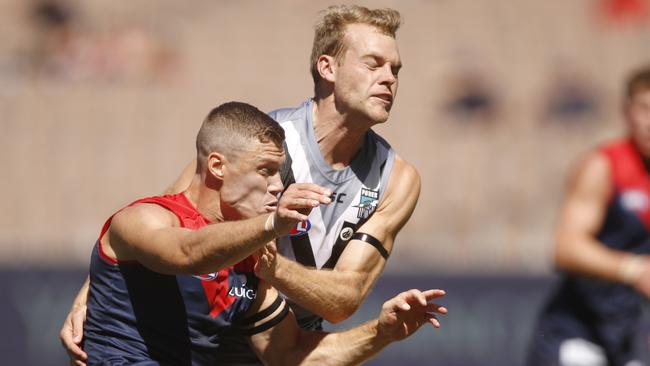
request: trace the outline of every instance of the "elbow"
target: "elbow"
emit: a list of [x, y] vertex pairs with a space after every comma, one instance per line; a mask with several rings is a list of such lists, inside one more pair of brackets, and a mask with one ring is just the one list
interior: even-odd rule
[[553, 255], [553, 260], [555, 267], [561, 270], [569, 270], [574, 267], [575, 259], [575, 255], [577, 254], [572, 245], [565, 240], [559, 238], [556, 242]]
[[182, 245], [179, 250], [173, 261], [173, 266], [175, 267], [175, 271], [179, 274], [184, 274], [189, 275], [200, 274], [204, 273], [200, 265], [199, 261], [197, 261], [195, 250], [192, 250], [189, 245]]
[[323, 318], [330, 323], [335, 324], [339, 323], [347, 319], [359, 309], [360, 303], [359, 301], [353, 301], [349, 302], [342, 306], [340, 306], [336, 309], [332, 309], [328, 314], [324, 314]]

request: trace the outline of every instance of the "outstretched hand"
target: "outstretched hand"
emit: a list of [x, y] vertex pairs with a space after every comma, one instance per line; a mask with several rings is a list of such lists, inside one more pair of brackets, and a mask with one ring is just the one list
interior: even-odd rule
[[435, 314], [447, 314], [448, 310], [444, 307], [434, 303], [429, 303], [431, 300], [445, 296], [445, 291], [436, 289], [421, 291], [414, 289], [402, 293], [384, 303], [379, 317], [378, 328], [379, 332], [392, 340], [401, 340], [413, 334], [423, 325], [430, 322], [434, 327], [439, 328], [440, 324]]
[[298, 222], [306, 221], [312, 209], [322, 204], [327, 204], [331, 202], [331, 197], [332, 192], [318, 185], [309, 183], [294, 183], [287, 188], [278, 202], [278, 206], [273, 219], [273, 227], [276, 233], [282, 235], [288, 234]]

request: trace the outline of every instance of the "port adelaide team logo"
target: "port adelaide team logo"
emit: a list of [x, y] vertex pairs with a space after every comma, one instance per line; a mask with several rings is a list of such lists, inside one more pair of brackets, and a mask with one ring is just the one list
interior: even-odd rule
[[361, 188], [360, 200], [358, 205], [354, 206], [358, 208], [357, 217], [361, 219], [367, 219], [374, 210], [378, 204], [379, 190], [372, 190], [364, 188]]

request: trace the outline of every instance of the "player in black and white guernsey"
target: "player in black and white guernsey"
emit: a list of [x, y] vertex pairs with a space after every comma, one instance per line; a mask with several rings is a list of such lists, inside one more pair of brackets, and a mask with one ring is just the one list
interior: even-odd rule
[[[323, 185], [334, 193], [329, 207], [315, 210], [306, 222], [300, 223], [291, 237], [280, 239], [277, 250], [281, 253], [265, 265], [258, 266], [256, 274], [279, 290], [292, 302], [304, 328], [319, 328], [321, 317], [331, 322], [340, 322], [356, 311], [381, 273], [390, 254], [397, 234], [413, 213], [420, 191], [420, 178], [415, 168], [391, 150], [388, 144], [371, 130], [373, 126], [387, 121], [398, 90], [398, 74], [402, 65], [395, 37], [401, 22], [400, 13], [391, 9], [369, 9], [358, 6], [334, 6], [325, 10], [316, 26], [311, 58], [311, 72], [315, 85], [315, 96], [296, 109], [275, 111], [271, 115], [279, 120], [287, 136], [287, 151], [291, 169], [286, 171], [285, 182], [314, 183]], [[81, 290], [61, 331], [62, 340], [72, 358], [83, 359], [83, 351], [79, 348], [80, 338], [72, 338], [82, 329], [85, 290]], [[194, 163], [189, 165], [170, 191], [178, 192], [186, 188], [195, 169]], [[236, 347], [231, 347], [239, 363], [250, 361]], [[317, 316], [310, 316], [302, 307]]]
[[[278, 249], [281, 254], [305, 266], [318, 269], [333, 269], [347, 245], [361, 227], [371, 216], [383, 197], [395, 157], [394, 152], [386, 141], [371, 130], [367, 133], [361, 149], [347, 167], [338, 170], [331, 167], [322, 156], [314, 132], [312, 117], [314, 102], [310, 99], [301, 104], [298, 108], [278, 110], [270, 113], [271, 117], [278, 121], [285, 131], [288, 160], [281, 175], [285, 187], [295, 182], [312, 182], [333, 192], [332, 203], [311, 212], [307, 221], [299, 224], [289, 235], [278, 239]], [[320, 329], [321, 317], [290, 301], [301, 326], [311, 329]], [[388, 252], [379, 241], [366, 243], [374, 246], [381, 256], [388, 259]]]

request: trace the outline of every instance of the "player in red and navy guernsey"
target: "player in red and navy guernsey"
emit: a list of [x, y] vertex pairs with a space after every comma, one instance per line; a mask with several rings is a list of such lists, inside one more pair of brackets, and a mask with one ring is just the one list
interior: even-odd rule
[[221, 365], [229, 362], [222, 359], [221, 340], [234, 334], [247, 336], [252, 348], [265, 363], [273, 365], [316, 364], [357, 364], [369, 358], [391, 342], [405, 338], [427, 323], [440, 326], [434, 313], [446, 313], [446, 308], [428, 302], [445, 294], [443, 290], [407, 291], [386, 302], [378, 319], [340, 333], [313, 332], [300, 330], [292, 311], [275, 289], [254, 275], [256, 265], [270, 266], [276, 259], [275, 246], [268, 243], [277, 237], [286, 234], [314, 208], [330, 202], [331, 192], [314, 184], [293, 184], [277, 199], [283, 188], [279, 175], [279, 169], [284, 160], [284, 131], [274, 120], [250, 105], [232, 102], [216, 107], [206, 118], [197, 137], [197, 170], [189, 188], [182, 193], [138, 200], [119, 211], [106, 221], [92, 254], [90, 272], [90, 286], [84, 342], [88, 365]]
[[650, 294], [650, 67], [633, 74], [627, 85], [624, 111], [630, 137], [601, 146], [590, 153], [581, 163], [570, 182], [557, 228], [555, 255], [556, 265], [566, 273], [540, 316], [529, 355], [529, 366], [563, 365], [586, 365], [643, 366], [640, 355], [647, 353], [647, 333], [641, 345], [637, 344], [641, 322], [641, 304]]

